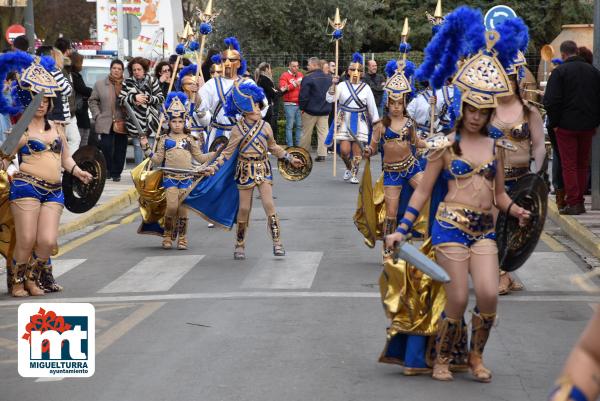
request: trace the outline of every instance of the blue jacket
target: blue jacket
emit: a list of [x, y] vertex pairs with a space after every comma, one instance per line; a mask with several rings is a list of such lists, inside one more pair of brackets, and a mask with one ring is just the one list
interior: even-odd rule
[[332, 104], [326, 101], [326, 94], [332, 84], [332, 77], [319, 69], [308, 73], [302, 80], [299, 98], [299, 109], [310, 115], [319, 116], [325, 116], [330, 114], [332, 108]]

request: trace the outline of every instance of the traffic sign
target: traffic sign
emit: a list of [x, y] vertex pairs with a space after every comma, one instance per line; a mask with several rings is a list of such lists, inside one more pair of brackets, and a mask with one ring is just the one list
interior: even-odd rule
[[125, 39], [130, 40], [134, 40], [140, 35], [141, 31], [141, 24], [140, 19], [136, 16], [132, 14], [125, 14]]
[[516, 18], [517, 16], [516, 12], [511, 8], [507, 6], [503, 5], [499, 5], [491, 8], [486, 14], [484, 19], [486, 28], [488, 30], [494, 30], [502, 22], [507, 19]]
[[15, 25], [12, 25], [7, 28], [5, 37], [7, 42], [11, 44], [16, 37], [26, 34], [26, 30], [24, 26], [17, 24], [13, 24]]

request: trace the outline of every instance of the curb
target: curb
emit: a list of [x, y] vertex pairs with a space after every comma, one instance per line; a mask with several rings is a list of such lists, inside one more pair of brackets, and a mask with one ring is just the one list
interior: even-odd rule
[[135, 203], [137, 203], [139, 196], [135, 188], [131, 187], [128, 191], [110, 199], [105, 203], [97, 207], [93, 208], [91, 212], [81, 217], [63, 225], [60, 225], [58, 233], [60, 237], [65, 235], [82, 229], [87, 226], [99, 223], [109, 219], [111, 217], [117, 212]]
[[600, 259], [600, 238], [599, 238], [587, 228], [572, 217], [567, 215], [560, 215], [555, 202], [549, 199], [548, 204], [548, 216], [580, 246], [595, 257]]

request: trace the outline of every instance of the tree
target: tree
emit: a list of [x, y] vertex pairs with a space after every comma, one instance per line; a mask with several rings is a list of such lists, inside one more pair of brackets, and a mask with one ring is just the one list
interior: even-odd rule
[[86, 2], [79, 0], [34, 0], [34, 14], [36, 35], [47, 43], [53, 43], [60, 34], [69, 39], [75, 41], [79, 41], [89, 38], [90, 34], [90, 28], [96, 25], [96, 3]]

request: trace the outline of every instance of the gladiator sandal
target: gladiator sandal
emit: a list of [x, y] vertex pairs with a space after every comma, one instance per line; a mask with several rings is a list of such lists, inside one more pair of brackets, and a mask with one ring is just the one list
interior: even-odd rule
[[163, 236], [162, 247], [164, 249], [171, 249], [172, 247], [173, 238], [174, 226], [174, 218], [170, 216], [165, 216], [164, 220], [164, 224], [165, 224]]
[[433, 379], [443, 381], [453, 381], [453, 376], [450, 370], [450, 363], [452, 359], [452, 352], [457, 341], [460, 337], [461, 333], [461, 320], [448, 318], [443, 312], [441, 321], [439, 323], [439, 327], [435, 346], [436, 356], [433, 368], [432, 377]]
[[279, 217], [275, 214], [268, 216], [267, 221], [269, 230], [272, 238], [273, 244], [273, 252], [274, 256], [285, 256], [285, 250], [282, 245], [280, 236], [281, 232]]
[[245, 260], [245, 238], [248, 226], [248, 222], [244, 222], [238, 221], [237, 224], [236, 243], [234, 251], [234, 260]]
[[10, 274], [12, 282], [10, 288], [10, 292], [13, 297], [25, 297], [30, 294], [24, 289], [25, 277], [26, 272], [28, 267], [28, 263], [16, 263], [14, 260], [10, 267]]
[[510, 279], [509, 275], [505, 272], [504, 271], [500, 271], [499, 282], [498, 291], [498, 295], [506, 295], [510, 293]]
[[40, 270], [40, 275], [39, 286], [47, 293], [55, 292], [59, 292], [63, 290], [63, 287], [56, 282], [53, 273], [53, 268], [52, 264], [51, 259], [46, 260], [37, 258], [34, 263], [37, 263]]
[[483, 365], [482, 356], [485, 346], [488, 340], [491, 329], [495, 320], [496, 314], [494, 313], [488, 314], [480, 313], [476, 306], [472, 314], [472, 326], [470, 348], [468, 359], [469, 366], [472, 374], [477, 381], [487, 383], [491, 382], [492, 376], [492, 372]]
[[188, 247], [188, 243], [186, 237], [188, 222], [188, 218], [178, 218], [177, 230], [179, 235], [177, 245], [177, 249], [182, 250], [186, 250]]
[[30, 295], [35, 296], [40, 296], [45, 294], [44, 290], [38, 286], [40, 280], [41, 272], [42, 267], [35, 261], [27, 265], [27, 269], [25, 273], [25, 277], [24, 288], [28, 291]]
[[392, 257], [393, 250], [386, 247], [385, 241], [385, 237], [390, 234], [394, 233], [397, 228], [397, 217], [385, 217], [383, 225], [383, 235], [384, 239], [383, 248], [383, 264]]

